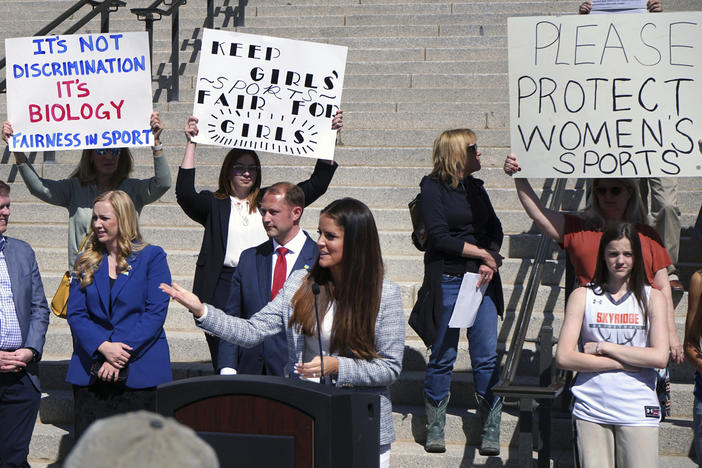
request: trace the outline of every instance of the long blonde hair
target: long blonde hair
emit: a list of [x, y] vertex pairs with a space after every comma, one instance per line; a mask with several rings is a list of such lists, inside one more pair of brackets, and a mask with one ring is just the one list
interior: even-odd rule
[[467, 159], [467, 146], [476, 144], [477, 138], [474, 132], [469, 129], [454, 129], [444, 131], [435, 140], [433, 146], [433, 169], [429, 176], [440, 180], [455, 189], [459, 184], [464, 175]]
[[[637, 179], [627, 178], [615, 178], [610, 180], [615, 181], [623, 186], [629, 192], [630, 196], [624, 213], [622, 217], [621, 222], [636, 224], [648, 224], [646, 212], [643, 203]], [[605, 179], [596, 178], [592, 180], [592, 185], [585, 209], [583, 211], [583, 215], [588, 225], [594, 228], [603, 229], [607, 226], [596, 194], [596, 190], [600, 182]]]
[[[118, 190], [103, 192], [94, 201], [94, 205], [100, 202], [109, 201], [118, 220], [118, 244], [119, 248], [116, 269], [118, 274], [127, 270], [129, 266], [126, 259], [133, 254], [138, 252], [146, 246], [139, 230], [137, 215], [135, 207], [130, 197], [124, 191]], [[75, 277], [80, 279], [82, 289], [92, 283], [94, 273], [100, 265], [107, 251], [105, 245], [98, 240], [95, 234], [92, 221], [83, 253], [79, 256], [74, 268]]]

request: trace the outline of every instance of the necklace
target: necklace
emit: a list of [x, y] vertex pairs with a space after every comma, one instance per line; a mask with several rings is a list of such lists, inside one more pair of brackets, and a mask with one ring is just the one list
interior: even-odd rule
[[249, 222], [248, 209], [248, 200], [239, 200], [232, 196], [232, 201], [239, 218], [243, 226], [248, 226]]

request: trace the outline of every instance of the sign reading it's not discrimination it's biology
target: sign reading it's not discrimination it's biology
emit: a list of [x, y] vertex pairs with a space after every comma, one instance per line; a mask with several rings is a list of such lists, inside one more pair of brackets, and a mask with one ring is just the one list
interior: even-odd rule
[[264, 151], [306, 157], [333, 159], [336, 131], [331, 130], [331, 120], [340, 105], [347, 51], [347, 47], [217, 30], [204, 29], [195, 96], [193, 115], [199, 119], [199, 135], [193, 139], [199, 143]]
[[5, 40], [8, 119], [13, 126], [14, 134], [9, 143], [11, 151], [34, 151], [113, 147], [147, 146], [154, 144], [148, 119], [152, 111], [151, 74], [147, 32], [142, 32], [46, 36], [42, 37], [10, 38]]
[[679, 13], [556, 16], [550, 17], [510, 18], [508, 22], [511, 150], [516, 154], [521, 170], [515, 177], [637, 177], [702, 176], [702, 155], [696, 143], [702, 134], [702, 12]]

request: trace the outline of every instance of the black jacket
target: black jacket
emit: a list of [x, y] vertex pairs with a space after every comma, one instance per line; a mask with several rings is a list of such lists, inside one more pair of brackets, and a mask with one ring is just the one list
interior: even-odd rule
[[[461, 275], [466, 272], [477, 272], [481, 262], [476, 259], [462, 257], [463, 244], [467, 242], [486, 249], [499, 250], [503, 240], [503, 233], [501, 224], [495, 213], [482, 180], [468, 176], [455, 190], [441, 181], [425, 176], [420, 183], [422, 194], [422, 207], [429, 240], [427, 250], [424, 255], [425, 275], [408, 323], [422, 339], [427, 347], [431, 347], [435, 340], [436, 328], [442, 308], [441, 274], [446, 274]], [[500, 275], [496, 272], [486, 292], [495, 302], [499, 314], [503, 315], [504, 305]]]

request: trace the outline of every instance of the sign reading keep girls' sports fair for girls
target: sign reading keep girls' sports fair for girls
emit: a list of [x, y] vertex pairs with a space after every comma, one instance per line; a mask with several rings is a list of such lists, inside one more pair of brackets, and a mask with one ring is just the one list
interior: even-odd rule
[[347, 51], [346, 47], [216, 30], [204, 29], [193, 112], [198, 119], [199, 135], [193, 140], [199, 143], [315, 158], [333, 159], [337, 131], [331, 129], [331, 121], [340, 105]]
[[154, 144], [148, 120], [152, 111], [151, 72], [147, 32], [142, 32], [115, 33], [15, 38], [5, 40], [8, 120], [13, 124], [14, 136], [9, 140], [10, 151], [22, 151], [67, 150], [89, 148], [146, 146]]
[[681, 13], [576, 15], [546, 17], [508, 18], [511, 151], [517, 155], [521, 170], [516, 177], [637, 177], [702, 176], [702, 155], [696, 141], [702, 137], [702, 12]]

